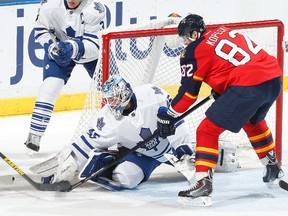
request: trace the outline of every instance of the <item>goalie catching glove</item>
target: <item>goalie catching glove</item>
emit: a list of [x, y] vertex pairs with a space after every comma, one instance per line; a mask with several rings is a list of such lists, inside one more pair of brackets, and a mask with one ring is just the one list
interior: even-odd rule
[[76, 60], [77, 61], [81, 59], [84, 54], [85, 48], [84, 50], [84, 45], [82, 41], [78, 39], [73, 39], [75, 40], [69, 40], [57, 42], [57, 47], [55, 43], [51, 43], [48, 48], [47, 51], [49, 58], [54, 60], [58, 65], [64, 67], [69, 65], [72, 61], [72, 60]]

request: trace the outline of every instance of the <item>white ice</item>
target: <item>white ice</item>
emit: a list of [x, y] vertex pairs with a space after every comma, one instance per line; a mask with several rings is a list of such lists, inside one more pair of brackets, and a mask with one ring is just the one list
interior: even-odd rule
[[[87, 183], [68, 193], [58, 192], [44, 192], [35, 190], [32, 186], [0, 158], [0, 176], [13, 175], [17, 177], [12, 185], [0, 185], [0, 215], [11, 216], [19, 215], [24, 216], [99, 216], [109, 215], [122, 216], [136, 215], [157, 216], [205, 215], [238, 216], [255, 215], [268, 216], [283, 216], [288, 215], [288, 192], [281, 189], [268, 189], [262, 181], [263, 168], [258, 161], [248, 165], [242, 162], [242, 168], [233, 173], [214, 173], [214, 191], [212, 195], [213, 207], [203, 207], [183, 206], [177, 202], [177, 195], [180, 190], [185, 190], [189, 188], [184, 178], [168, 165], [163, 165], [156, 170], [149, 181], [134, 190], [128, 190], [120, 192], [112, 192], [97, 187], [91, 183]], [[41, 144], [41, 152], [30, 159], [25, 153], [26, 149], [23, 144], [28, 133], [30, 116], [23, 116], [0, 118], [0, 151], [35, 181], [39, 179], [29, 171], [29, 167], [47, 158], [61, 149], [64, 145], [68, 144], [75, 129], [80, 115], [79, 111], [55, 113], [52, 118]], [[288, 173], [287, 143], [288, 119], [288, 93], [284, 91], [283, 136], [283, 170]]]

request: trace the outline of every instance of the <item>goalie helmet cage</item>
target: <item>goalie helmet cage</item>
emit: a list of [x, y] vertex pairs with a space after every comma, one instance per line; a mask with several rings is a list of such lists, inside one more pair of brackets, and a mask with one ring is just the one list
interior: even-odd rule
[[[102, 107], [101, 88], [104, 82], [108, 79], [110, 74], [119, 73], [133, 86], [137, 86], [147, 83], [151, 83], [163, 88], [173, 97], [177, 92], [180, 83], [181, 75], [179, 59], [180, 54], [184, 48], [177, 39], [177, 23], [174, 18], [174, 21], [159, 22], [153, 25], [154, 20], [149, 22], [147, 26], [143, 25], [139, 27], [139, 25], [118, 28], [103, 33], [100, 43], [102, 57], [99, 58], [98, 63], [82, 113], [78, 126], [74, 135], [74, 139], [86, 130], [95, 113]], [[208, 30], [215, 28], [221, 25], [238, 30], [246, 35], [271, 54], [277, 58], [283, 72], [283, 56], [282, 41], [284, 33], [284, 26], [282, 22], [278, 20], [266, 20], [264, 21], [257, 21], [233, 23], [224, 23], [207, 25]], [[277, 159], [281, 162], [282, 156], [282, 121], [283, 93], [281, 92], [280, 96], [269, 112], [266, 118], [268, 124], [273, 134], [276, 146]], [[237, 135], [228, 131], [221, 134], [220, 139], [234, 144], [241, 150], [251, 148], [250, 142], [242, 129]], [[211, 105], [213, 101], [205, 106], [186, 118], [189, 124], [191, 135], [195, 138], [196, 129], [198, 125], [204, 117], [205, 110]], [[207, 95], [211, 92], [208, 86], [202, 85], [199, 97]], [[253, 150], [254, 156], [248, 155], [243, 157], [257, 157]]]

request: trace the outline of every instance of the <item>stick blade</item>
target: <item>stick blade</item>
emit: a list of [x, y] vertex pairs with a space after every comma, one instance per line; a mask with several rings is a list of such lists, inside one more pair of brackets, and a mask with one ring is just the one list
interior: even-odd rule
[[280, 188], [284, 189], [284, 190], [288, 191], [288, 183], [285, 181], [284, 180], [280, 180], [279, 183]]
[[58, 182], [51, 184], [39, 184], [37, 188], [38, 190], [43, 191], [54, 191], [65, 192], [70, 191], [71, 187], [72, 187], [70, 183], [68, 182], [70, 181], [60, 181], [62, 182]]

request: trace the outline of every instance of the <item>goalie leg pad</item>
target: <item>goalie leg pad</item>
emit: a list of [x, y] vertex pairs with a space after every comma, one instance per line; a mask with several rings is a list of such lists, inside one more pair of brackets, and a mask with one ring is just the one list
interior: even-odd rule
[[216, 172], [232, 172], [239, 168], [239, 162], [237, 156], [237, 149], [236, 145], [232, 145], [234, 144], [228, 141], [220, 140], [219, 141], [219, 156], [216, 168], [215, 169]]
[[65, 146], [58, 154], [51, 158], [47, 160], [35, 165], [31, 167], [30, 166], [30, 171], [34, 173], [35, 174], [42, 176], [47, 176], [54, 175], [57, 171], [59, 164], [66, 160], [71, 155], [72, 151], [70, 147], [69, 146]]
[[77, 169], [77, 163], [73, 156], [71, 154], [67, 159], [60, 164], [59, 164], [55, 173], [51, 175], [47, 176], [43, 176], [41, 180], [42, 183], [46, 184], [64, 181], [64, 180], [71, 181], [74, 177], [76, 173]]

